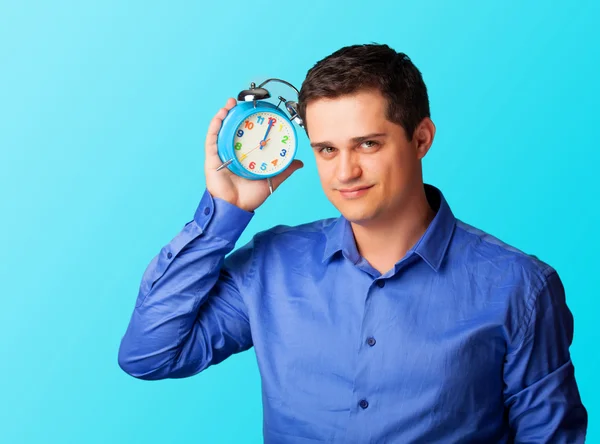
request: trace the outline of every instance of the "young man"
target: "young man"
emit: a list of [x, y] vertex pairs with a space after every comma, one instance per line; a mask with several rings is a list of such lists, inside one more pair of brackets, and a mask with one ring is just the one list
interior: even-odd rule
[[[279, 443], [538, 442], [584, 442], [588, 416], [580, 400], [569, 352], [573, 331], [573, 321], [559, 276], [552, 267], [455, 218], [440, 189], [423, 183], [421, 162], [434, 140], [435, 127], [430, 118], [427, 91], [420, 73], [407, 56], [384, 45], [359, 45], [343, 48], [316, 64], [309, 72], [300, 92], [299, 103], [324, 191], [342, 216], [295, 227], [279, 226], [256, 235], [249, 244], [228, 255], [254, 213], [270, 194], [266, 181], [250, 181], [216, 169], [220, 164], [216, 143], [221, 121], [236, 102], [231, 98], [210, 124], [206, 141], [206, 190], [193, 219], [154, 259], [145, 271], [135, 309], [119, 350], [119, 364], [126, 373], [141, 379], [186, 378], [254, 345], [262, 380], [265, 442]], [[274, 180], [275, 188], [303, 164], [298, 161]]]

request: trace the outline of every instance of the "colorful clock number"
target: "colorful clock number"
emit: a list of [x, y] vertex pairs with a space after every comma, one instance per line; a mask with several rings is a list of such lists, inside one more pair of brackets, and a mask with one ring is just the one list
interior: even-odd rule
[[257, 99], [254, 103], [244, 100], [231, 110], [223, 120], [217, 139], [218, 154], [222, 163], [217, 169], [228, 168], [233, 174], [252, 180], [262, 180], [268, 177], [275, 177], [291, 165], [298, 148], [298, 142], [295, 126], [285, 111], [274, 104]]

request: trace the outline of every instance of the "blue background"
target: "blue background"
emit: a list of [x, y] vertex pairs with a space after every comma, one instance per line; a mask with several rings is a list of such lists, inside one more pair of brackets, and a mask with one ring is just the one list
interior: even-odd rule
[[[116, 352], [132, 311], [142, 273], [154, 255], [190, 220], [203, 190], [203, 142], [208, 123], [220, 106], [251, 82], [277, 75], [299, 86], [312, 64], [343, 45], [371, 42], [387, 43], [407, 53], [422, 71], [429, 90], [437, 137], [424, 163], [425, 180], [441, 188], [458, 217], [552, 264], [562, 277], [575, 319], [575, 340], [571, 351], [582, 396], [590, 415], [589, 442], [600, 442], [600, 361], [598, 328], [600, 275], [598, 271], [598, 130], [599, 2], [588, 1], [490, 2], [470, 1], [270, 2], [26, 1], [0, 0], [0, 243], [2, 250], [0, 273], [0, 443], [147, 443], [162, 442], [259, 443], [262, 439], [260, 382], [253, 351], [238, 355], [194, 378], [153, 382], [138, 381], [119, 370]], [[240, 242], [245, 243], [253, 233], [279, 223], [295, 224], [337, 214], [322, 193], [306, 136], [302, 133], [299, 151], [306, 165], [260, 209]]]

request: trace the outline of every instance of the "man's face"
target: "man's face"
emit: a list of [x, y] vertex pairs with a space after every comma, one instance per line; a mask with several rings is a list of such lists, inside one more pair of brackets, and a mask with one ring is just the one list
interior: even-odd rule
[[378, 91], [364, 90], [353, 94], [331, 99], [318, 99], [308, 103], [306, 110], [307, 129], [316, 157], [318, 171], [323, 189], [329, 199], [348, 221], [360, 224], [391, 221], [401, 214], [406, 202], [422, 184], [420, 160], [424, 154], [415, 138], [409, 142], [403, 127], [388, 120], [386, 116], [387, 101]]

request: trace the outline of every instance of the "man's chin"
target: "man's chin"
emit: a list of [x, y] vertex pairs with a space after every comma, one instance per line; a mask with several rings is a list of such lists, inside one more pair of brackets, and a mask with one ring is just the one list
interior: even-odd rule
[[353, 223], [360, 224], [365, 224], [371, 221], [376, 216], [376, 212], [363, 203], [344, 201], [330, 198], [329, 200], [345, 219]]
[[353, 210], [346, 208], [341, 210], [338, 208], [343, 217], [353, 224], [363, 225], [367, 224], [373, 220], [374, 216], [373, 212], [364, 210], [359, 210], [355, 209]]

